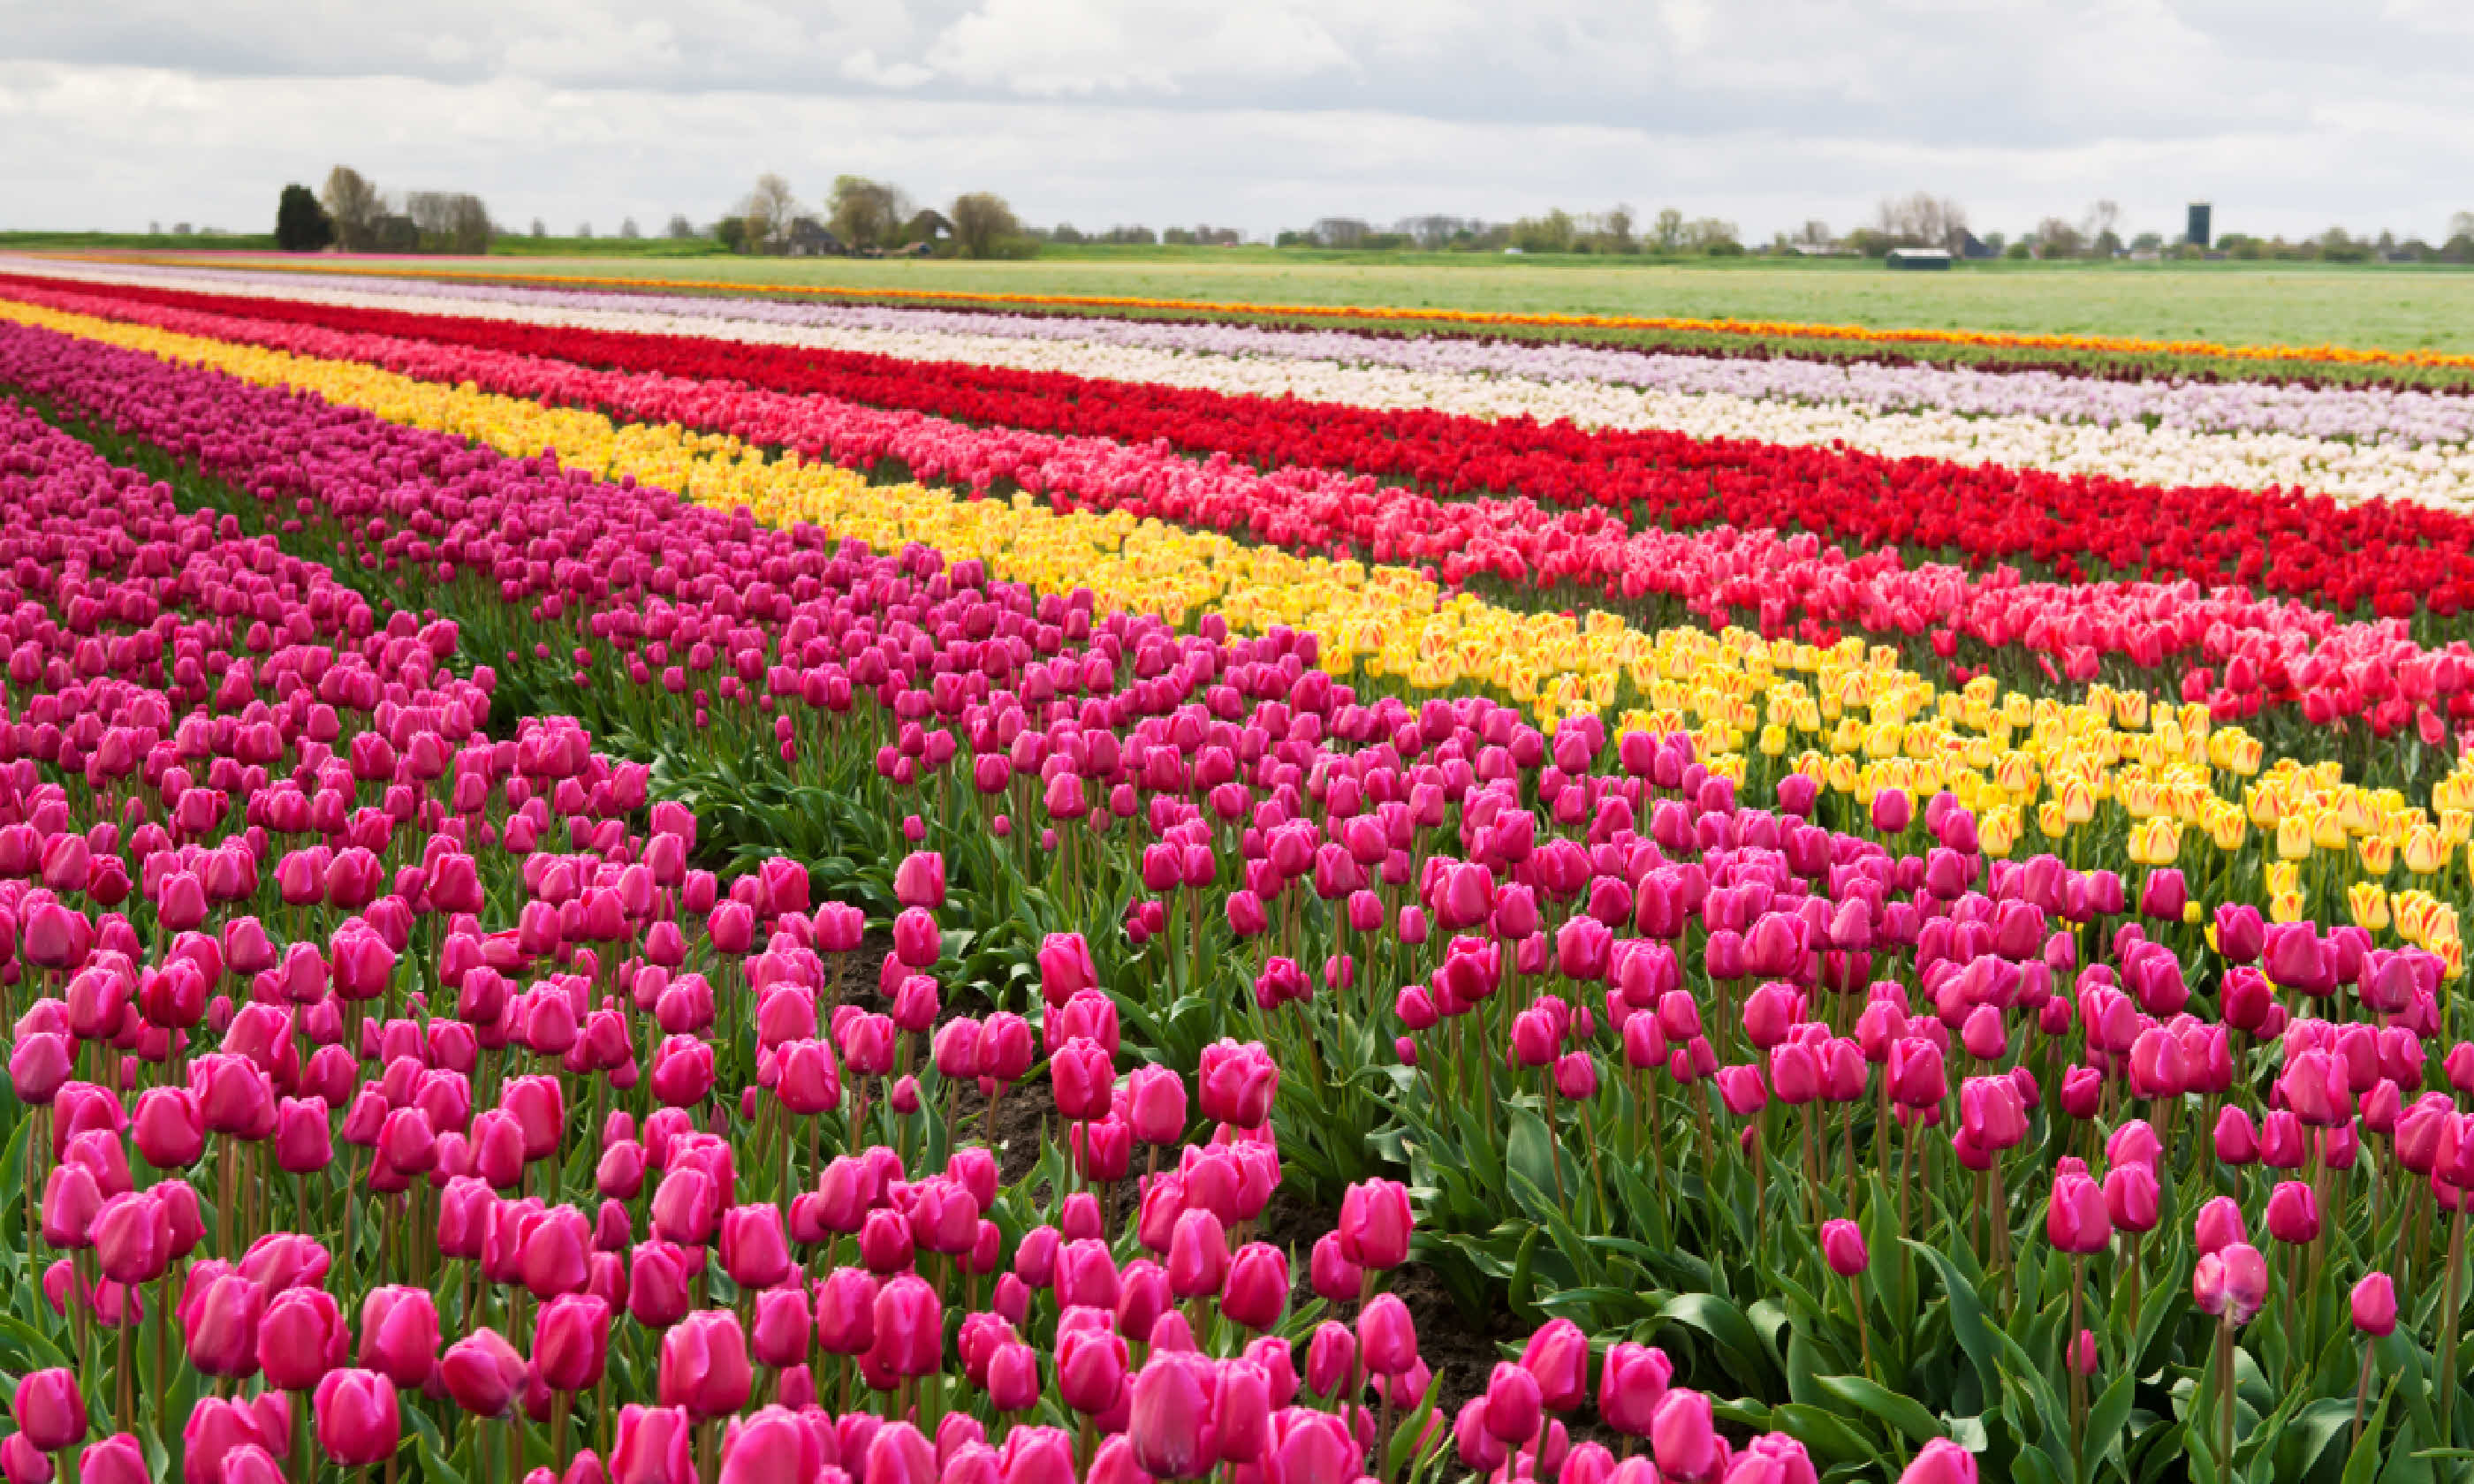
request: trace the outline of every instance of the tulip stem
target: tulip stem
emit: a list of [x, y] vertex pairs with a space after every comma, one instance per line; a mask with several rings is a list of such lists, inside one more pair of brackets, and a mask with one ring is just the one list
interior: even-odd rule
[[2071, 1327], [2065, 1341], [2065, 1364], [2071, 1379], [2071, 1413], [2074, 1468], [2084, 1476], [2084, 1436], [2086, 1406], [2086, 1378], [2078, 1362], [2077, 1350], [2082, 1332], [2085, 1279], [2085, 1257], [2074, 1253], [2071, 1259], [2072, 1286]]
[[2466, 1207], [2461, 1198], [2452, 1221], [2441, 1309], [2438, 1358], [2436, 1375], [2444, 1403], [2440, 1423], [2444, 1446], [2455, 1446], [2458, 1383], [2454, 1367], [2460, 1327], [2461, 1281], [2466, 1228]]
[[167, 1314], [173, 1284], [169, 1270], [157, 1283], [157, 1303], [155, 1308], [155, 1339], [154, 1344], [156, 1386], [154, 1411], [158, 1432], [163, 1419], [164, 1404], [162, 1399], [169, 1391], [170, 1383], [167, 1366]]
[[131, 1429], [134, 1391], [132, 1365], [133, 1356], [131, 1309], [136, 1302], [133, 1282], [124, 1290], [121, 1319], [118, 1327], [118, 1348], [116, 1389], [118, 1430], [125, 1432]]
[[2218, 1478], [2230, 1478], [2232, 1474], [2234, 1395], [2233, 1325], [2232, 1312], [2229, 1308], [2219, 1320], [2219, 1405], [2220, 1421], [2219, 1428], [2220, 1449], [2218, 1461]]
[[1544, 1097], [1545, 1125], [1549, 1142], [1550, 1163], [1553, 1173], [1557, 1204], [1560, 1208], [1567, 1205], [1561, 1167], [1561, 1144], [1557, 1130], [1556, 1101], [1557, 1096], [1553, 1079], [1553, 1068], [1551, 1065], [1545, 1069]]
[[1594, 1132], [1593, 1098], [1581, 1102], [1585, 1141], [1588, 1145], [1596, 1200], [1596, 1222], [1603, 1226], [1613, 1228], [1612, 1212], [1607, 1198], [1600, 1146]]
[[2349, 1456], [2359, 1445], [2365, 1419], [2368, 1388], [2371, 1380], [2373, 1355], [2369, 1345], [2365, 1342], [2358, 1383], [2356, 1402], [2349, 1444]]

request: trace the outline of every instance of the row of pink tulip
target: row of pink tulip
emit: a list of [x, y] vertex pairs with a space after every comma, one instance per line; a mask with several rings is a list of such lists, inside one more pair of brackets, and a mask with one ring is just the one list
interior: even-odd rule
[[363, 361], [416, 377], [604, 411], [630, 420], [683, 423], [862, 467], [885, 461], [982, 492], [1016, 485], [1069, 508], [1117, 509], [1289, 547], [1425, 565], [1452, 585], [1480, 579], [1676, 605], [1681, 614], [1712, 624], [1747, 622], [1766, 633], [1828, 640], [1848, 628], [1978, 666], [1988, 661], [2074, 682], [2170, 666], [2179, 693], [2229, 720], [2299, 705], [2315, 726], [2360, 715], [2388, 736], [2425, 717], [2433, 730], [2474, 713], [2474, 672], [2464, 641], [2426, 649], [2401, 618], [2348, 622], [2300, 603], [2194, 584], [2026, 582], [2006, 567], [1980, 574], [1935, 562], [1907, 566], [1893, 546], [1850, 556], [1811, 537], [1768, 531], [1630, 529], [1620, 517], [1593, 509], [1554, 514], [1526, 499], [1438, 499], [1409, 489], [1302, 467], [1264, 473], [1223, 458], [1198, 463], [1164, 448], [962, 422], [730, 382], [594, 370], [554, 360], [555, 339], [532, 355], [145, 304], [73, 286], [10, 281], [7, 292], [24, 300], [330, 359]]
[[[809, 904], [805, 871], [774, 868], [742, 875], [724, 896], [682, 868], [675, 883], [659, 879], [654, 839], [678, 838], [686, 820], [675, 813], [657, 822], [651, 836], [640, 839], [615, 789], [594, 796], [588, 745], [574, 727], [535, 727], [514, 744], [511, 772], [478, 773], [481, 782], [457, 813], [475, 811], [499, 920], [517, 922], [491, 934], [449, 932], [445, 942], [477, 939], [470, 961], [453, 965], [444, 944], [437, 949], [441, 989], [456, 988], [458, 1020], [502, 1028], [498, 1062], [461, 1069], [462, 1038], [381, 1026], [383, 1115], [370, 1155], [373, 1186], [403, 1182], [400, 1199], [437, 1199], [444, 1236], [450, 1162], [468, 1157], [487, 1185], [481, 1151], [513, 1140], [513, 1168], [521, 1180], [525, 1099], [518, 1053], [552, 1059], [598, 1099], [618, 1092], [651, 1138], [657, 1116], [646, 1100], [714, 1115], [716, 1089], [741, 1090], [734, 1138], [749, 1152], [729, 1176], [774, 1194], [784, 1231], [797, 1236], [802, 1179], [792, 1118], [813, 1137], [817, 1118], [848, 1106], [851, 1129], [838, 1142], [854, 1156], [866, 1148], [871, 1128], [899, 1143], [934, 1144], [939, 1081], [905, 1094], [891, 1054], [898, 1032], [925, 1035], [935, 1021], [941, 915], [965, 909], [946, 890], [943, 870], [956, 863], [990, 886], [1019, 873], [1022, 862], [973, 832], [995, 827], [996, 809], [1044, 813], [1063, 862], [1040, 862], [1049, 882], [1071, 873], [1078, 849], [1097, 857], [1087, 895], [1107, 919], [1139, 888], [1134, 932], [1124, 941], [1062, 936], [1042, 948], [1038, 1018], [1055, 1108], [1074, 1125], [1049, 1155], [1051, 1190], [1079, 1177], [1106, 1185], [1128, 1177], [1132, 1142], [1162, 1130], [1155, 1095], [1112, 1075], [1124, 1048], [1116, 1028], [1121, 1011], [1151, 1015], [1166, 1007], [1140, 990], [1119, 1000], [1099, 988], [1103, 970], [1140, 951], [1137, 971], [1217, 1002], [1230, 988], [1209, 966], [1225, 922], [1228, 938], [1244, 944], [1268, 1050], [1222, 1049], [1194, 1056], [1204, 1117], [1238, 1128], [1260, 1127], [1263, 1108], [1285, 1108], [1282, 1159], [1329, 1133], [1316, 1126], [1324, 1065], [1359, 1085], [1395, 1035], [1418, 1035], [1422, 1012], [1408, 994], [1390, 1006], [1355, 989], [1361, 960], [1368, 981], [1419, 982], [1438, 1020], [1452, 1023], [1379, 1106], [1381, 1116], [1409, 1120], [1419, 1160], [1500, 1169], [1516, 1154], [1533, 1186], [1574, 1176], [1567, 1205], [1621, 1241], [1614, 1201], [1589, 1202], [1578, 1173], [1587, 1164], [1593, 1185], [1613, 1151], [1618, 1185], [1630, 1170], [1647, 1197], [1624, 1219], [1662, 1220], [1674, 1243], [1730, 1264], [1731, 1281], [1758, 1285], [1814, 1268], [1808, 1246], [1824, 1238], [1783, 1218], [1803, 1207], [1817, 1218], [1819, 1183], [1781, 1155], [1795, 1149], [1771, 1108], [1804, 1088], [1797, 1051], [1838, 1071], [1847, 1014], [1861, 1000], [1871, 1028], [1858, 1025], [1855, 1090], [1831, 1133], [1850, 1155], [1859, 1138], [1884, 1173], [1902, 1155], [1879, 1123], [1855, 1116], [1863, 1102], [1897, 1103], [1910, 1170], [1922, 1141], [1930, 1211], [1966, 1209], [1959, 1194], [1978, 1155], [1998, 1192], [2032, 1191], [2046, 1156], [2026, 1138], [2007, 1139], [2030, 1094], [2059, 1079], [2070, 1118], [2121, 1111], [2134, 1096], [2159, 1108], [2159, 1160], [2109, 1154], [2109, 1163], [2188, 1162], [2189, 1144], [2171, 1144], [2170, 1115], [2160, 1111], [2234, 1092], [2230, 1060], [2219, 1082], [2215, 1045], [2229, 1044], [2198, 1023], [2195, 1059], [2184, 1050], [2195, 1023], [2177, 1018], [2213, 994], [2224, 1022], [2246, 1033], [2267, 1033], [2282, 1012], [2244, 970], [2262, 964], [2284, 989], [2387, 1025], [2340, 1027], [2308, 1016], [2283, 1029], [2287, 1073], [2265, 1092], [2271, 1123], [2283, 1099], [2299, 1119], [2334, 1108], [2337, 1042], [2365, 1041], [2387, 1085], [2418, 1081], [2424, 1041], [2437, 1026], [2436, 963], [2367, 951], [2351, 930], [2321, 933], [2306, 924], [2218, 923], [2217, 958], [2202, 954], [2186, 927], [2179, 873], [2158, 872], [2140, 884], [2149, 929], [2106, 922], [2127, 908], [2123, 883], [2108, 871], [2074, 872], [2050, 859], [1988, 868], [1955, 801], [1937, 799], [1923, 812], [1921, 838], [1904, 800], [1886, 790], [1874, 803], [1869, 831], [1832, 833], [1807, 822], [1814, 801], [1807, 779], [1780, 785], [1778, 813], [1740, 806], [1726, 779], [1710, 777], [1682, 739], [1612, 738], [1586, 724], [1565, 727], [1550, 744], [1507, 709], [1481, 701], [1435, 702], [1415, 709], [1394, 696], [1364, 701], [1306, 667], [1304, 650], [1289, 637], [1231, 644], [1213, 636], [1171, 641], [1162, 632], [1116, 620], [1080, 631], [1060, 605], [1055, 646], [1086, 642], [1104, 661], [1065, 677], [1022, 651], [990, 650], [974, 632], [999, 634], [1040, 615], [1027, 596], [951, 574], [930, 576], [925, 592], [909, 586], [922, 553], [900, 560], [825, 557], [798, 534], [766, 535], [652, 494], [612, 491], [137, 358], [57, 352], [10, 365], [12, 379], [38, 381], [58, 400], [119, 421], [254, 489], [320, 491], [294, 506], [303, 540], [327, 536], [337, 515], [431, 523], [491, 585], [395, 580], [449, 597], [468, 632], [541, 633], [539, 610], [510, 613], [547, 590], [592, 600], [581, 616], [558, 614], [597, 640], [635, 636], [615, 621], [657, 572], [638, 567], [631, 542], [692, 545], [696, 532], [711, 532], [714, 563], [735, 575], [687, 595], [701, 608], [667, 612], [676, 624], [748, 610], [757, 583], [768, 592], [815, 558], [810, 615], [798, 604], [767, 605], [785, 641], [804, 615], [816, 624], [808, 636], [855, 636], [841, 660], [817, 650], [815, 705], [797, 682], [802, 711], [783, 734], [799, 743], [794, 768], [837, 769], [868, 792], [869, 806], [897, 817], [907, 805], [935, 828], [950, 859], [923, 856], [885, 870], [892, 946], [877, 980], [893, 1014], [874, 1020], [855, 1006], [820, 1015], [815, 997], [843, 977], [824, 955], [848, 950], [848, 918]], [[1152, 1237], [1167, 1262], [1163, 1281], [1178, 1270], [1177, 1231], [1190, 1230], [1184, 1268], [1200, 1282], [1219, 1266], [1202, 1214], [1232, 1224], [1210, 1203], [1215, 1181], [1244, 1191], [1252, 1140], [1230, 1136], [1229, 1151], [1146, 1182], [1128, 1237]], [[649, 1195], [607, 1193], [620, 1208], [632, 1253], [639, 1221], [655, 1241], [685, 1245], [724, 1210], [750, 1204], [713, 1193], [714, 1175], [691, 1167], [669, 1170]], [[2003, 1257], [2019, 1216], [2034, 1214], [2008, 1194], [1987, 1204], [2001, 1214], [1999, 1238], [1962, 1240], [1947, 1216], [1915, 1225], [1876, 1204], [1862, 1211], [1875, 1240], [1930, 1239], [1941, 1248], [1979, 1253], [2003, 1282], [2028, 1281]], [[562, 1152], [542, 1172], [553, 1199], [538, 1211], [512, 1204], [515, 1225], [500, 1252], [580, 1250], [600, 1220], [551, 1215], [568, 1165], [585, 1161], [584, 1140], [571, 1160]], [[463, 784], [419, 776], [416, 722], [383, 758], [375, 746], [338, 736], [347, 756], [368, 754], [370, 777], [349, 780], [401, 789], [408, 819]], [[1502, 1418], [1462, 1411], [1459, 1445], [1466, 1458], [1486, 1467], [1513, 1465], [1513, 1447], [1489, 1465], [1489, 1438], [1508, 1444], [1531, 1443], [1531, 1470], [1550, 1431], [1527, 1432], [1521, 1381], [1507, 1379]], [[732, 675], [764, 680], [694, 702], [721, 723], [743, 725], [789, 704], [763, 651]], [[648, 1013], [667, 1038], [648, 1058], [602, 1065], [585, 1021], [617, 1027]], [[1517, 1182], [1499, 1180], [1489, 1193], [1483, 1228], [1452, 1207], [1452, 1182], [1419, 1178], [1442, 1194], [1425, 1217], [1443, 1238], [1492, 1231]], [[947, 1083], [996, 1073], [976, 1056], [997, 1033], [993, 1017], [975, 1032], [939, 1033], [935, 1077]], [[222, 1030], [245, 1065], [261, 1045], [270, 1064], [257, 1066], [271, 1082], [282, 1056], [269, 1017], [234, 1015]], [[562, 871], [537, 848], [536, 832], [562, 821], [601, 857], [589, 875]], [[607, 704], [615, 716], [673, 716], [685, 703], [655, 686], [620, 687]], [[1973, 1098], [1938, 1074], [1953, 1040], [1989, 1067]], [[485, 1134], [454, 1079], [492, 1081], [506, 1117]], [[2064, 1072], [2072, 999], [2054, 993], [2057, 974], [2074, 969], [2085, 1063]], [[2117, 1248], [2110, 1286], [2120, 1293], [2148, 1263], [2178, 1263], [2174, 1252]], [[1955, 1113], [1962, 1134], [1972, 1101], [1978, 1128], [1945, 1157], [1915, 1132]], [[302, 909], [340, 912], [331, 862], [303, 879]], [[817, 1233], [831, 1202], [815, 1152], [808, 1158]], [[246, 1065], [206, 1061], [207, 1076], [237, 1088], [255, 1084]], [[2428, 1203], [2396, 1200], [2379, 1217], [2391, 1228], [2424, 1216]], [[965, 1281], [977, 1262], [983, 1206], [972, 1217], [971, 1248], [951, 1251]], [[859, 1095], [827, 1098], [821, 1070], [829, 1064], [852, 1078]], [[491, 1002], [508, 975], [547, 970], [521, 996]], [[662, 924], [674, 924], [680, 962], [664, 966], [654, 958]], [[574, 567], [517, 555], [554, 538]], [[1834, 1344], [1831, 1316], [1798, 1322], [1814, 1345]], [[2334, 1169], [2346, 1151], [2342, 1138], [2315, 1139], [2315, 1158]], [[1709, 1430], [1694, 1429], [1691, 1403], [1678, 1403], [1680, 1449]], [[1689, 1478], [1723, 1457], [1713, 1448], [1670, 1470]], [[85, 1206], [75, 1173], [61, 1176], [65, 1215]], [[436, 1106], [464, 1137], [460, 1157], [430, 1119]], [[887, 720], [917, 727], [916, 751], [908, 732], [874, 752]], [[976, 796], [933, 802], [967, 768]], [[1215, 1288], [1223, 1317], [1236, 1278], [1236, 1253]], [[1808, 1020], [1798, 997], [1823, 990], [1831, 1010]], [[178, 803], [131, 790], [138, 818]], [[122, 1003], [121, 1024], [146, 1020], [143, 991]], [[948, 1232], [943, 1214], [959, 1204], [919, 1197], [933, 1209], [927, 1229]], [[313, 1038], [317, 1019], [305, 1011], [279, 1039]], [[619, 534], [605, 560], [594, 523], [608, 517]], [[595, 1181], [615, 1143], [608, 1119], [583, 1123], [603, 1130]], [[1598, 1071], [1618, 1045], [1631, 1067], [1622, 1079]], [[1058, 680], [1097, 693], [1068, 706], [1056, 693]], [[344, 1245], [351, 1270], [372, 1244], [367, 1231]], [[1725, 1257], [1732, 1231], [1748, 1237], [1749, 1262]], [[1602, 993], [1606, 1021], [1564, 996]], [[1662, 1107], [1644, 1094], [1661, 1076], [1678, 1087]], [[908, 1212], [900, 1218], [915, 1267], [922, 1247]], [[1331, 1125], [1362, 1134], [1367, 1124], [1350, 1107]], [[258, 1212], [235, 1213], [239, 1233], [268, 1229]], [[1719, 1138], [1711, 1123], [1721, 1103], [1737, 1125]], [[1522, 1145], [1520, 1118], [1536, 1119], [1544, 1139]], [[940, 757], [927, 742], [929, 717], [951, 749]], [[29, 659], [48, 691], [47, 644]], [[1912, 1369], [1892, 1378], [1921, 1390], [1933, 1378]], [[513, 822], [540, 801], [534, 830], [515, 830]], [[1583, 1126], [1577, 1153], [1558, 1097]], [[1214, 1004], [1213, 1013], [1234, 1023], [1255, 1012]], [[2375, 1201], [2376, 1187], [2342, 1191], [2345, 1203]], [[1736, 1044], [1765, 1052], [1766, 1080]], [[931, 637], [925, 647], [888, 642], [896, 632]], [[1286, 1065], [1275, 1098], [1261, 1068]], [[1345, 1274], [1345, 1249], [1316, 1263]], [[1929, 995], [1934, 1013], [1908, 1015], [1916, 996]], [[2432, 1281], [2427, 1257], [2413, 1268], [2413, 1281]], [[962, 644], [978, 646], [968, 672], [958, 661]], [[611, 586], [597, 591], [580, 579], [609, 573]], [[579, 804], [593, 822], [579, 829], [568, 807]], [[761, 1098], [769, 1060], [776, 1100]], [[2443, 1304], [2442, 1335], [2453, 1334], [2454, 1309]], [[2341, 985], [2354, 991], [2351, 1002], [2325, 999]], [[326, 904], [304, 898], [313, 874]], [[234, 1119], [246, 1146], [255, 1117]], [[2168, 1353], [2181, 1353], [2187, 1335], [2171, 1334]], [[614, 1173], [623, 1185], [630, 1157], [622, 1152]], [[2316, 1322], [2272, 1327], [2289, 1337]], [[2376, 1130], [2377, 1098], [2360, 1114]], [[470, 1261], [488, 1266], [486, 1217], [481, 1254]], [[1675, 1160], [1661, 1156], [1661, 1141], [1674, 1139]], [[1118, 688], [1128, 660], [1136, 682]], [[61, 1034], [51, 1023], [30, 1027], [37, 1035]], [[785, 563], [769, 576], [764, 565], [777, 555]], [[1260, 1273], [1271, 1259], [1258, 1257], [1249, 1271]]]

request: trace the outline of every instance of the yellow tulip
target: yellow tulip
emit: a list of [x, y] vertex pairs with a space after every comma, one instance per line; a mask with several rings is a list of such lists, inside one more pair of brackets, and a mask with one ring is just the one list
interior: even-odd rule
[[2297, 813], [2286, 816], [2276, 822], [2276, 849], [2279, 859], [2292, 862], [2308, 857], [2312, 848], [2312, 834], [2309, 818]]
[[2348, 889], [2348, 905], [2355, 924], [2373, 932], [2385, 929], [2389, 923], [2388, 894], [2377, 883], [2358, 881]]

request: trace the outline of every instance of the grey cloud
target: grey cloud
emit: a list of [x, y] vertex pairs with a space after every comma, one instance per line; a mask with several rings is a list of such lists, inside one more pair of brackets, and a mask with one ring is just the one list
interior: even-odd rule
[[1500, 217], [1547, 205], [1677, 204], [1763, 232], [1817, 214], [1845, 226], [1884, 194], [1923, 186], [1960, 195], [1982, 225], [2017, 227], [2103, 194], [2123, 201], [2137, 225], [2168, 227], [2186, 195], [2216, 195], [2222, 217], [2299, 232], [2330, 223], [2438, 231], [2467, 166], [2474, 31], [2456, 0], [2390, 0], [2381, 9], [2241, 0], [713, 0], [691, 11], [657, 0], [439, 0], [416, 7], [230, 0], [0, 0], [0, 117], [12, 156], [8, 210], [25, 223], [137, 226], [154, 217], [255, 222], [279, 177], [313, 178], [347, 157], [391, 185], [470, 185], [511, 220], [716, 215], [758, 169], [782, 167], [814, 190], [844, 168], [890, 173], [926, 198], [995, 184], [1035, 220], [1233, 222], [1260, 231], [1341, 210], [1380, 217], [1430, 208]]

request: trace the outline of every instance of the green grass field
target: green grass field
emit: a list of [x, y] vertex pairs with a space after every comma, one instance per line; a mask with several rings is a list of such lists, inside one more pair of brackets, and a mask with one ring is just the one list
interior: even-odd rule
[[855, 288], [1135, 297], [1205, 300], [1785, 320], [1903, 327], [2094, 333], [2240, 344], [2327, 345], [2474, 352], [2474, 269], [2394, 265], [1975, 263], [1945, 273], [1893, 273], [1876, 262], [1734, 260], [1612, 264], [1601, 258], [1514, 259], [1449, 254], [1339, 255], [1255, 249], [1052, 250], [1034, 261], [996, 262], [621, 255], [597, 241], [591, 256], [511, 255], [423, 262], [462, 271], [809, 284]]

